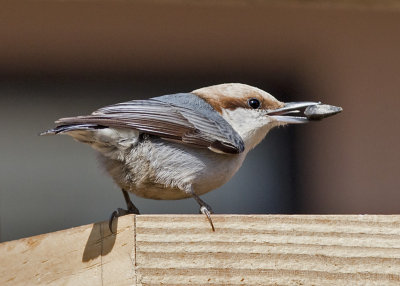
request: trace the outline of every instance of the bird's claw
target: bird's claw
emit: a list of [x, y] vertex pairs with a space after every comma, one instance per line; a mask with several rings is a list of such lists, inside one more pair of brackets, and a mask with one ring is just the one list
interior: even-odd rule
[[203, 205], [203, 206], [200, 207], [200, 213], [205, 214], [212, 228], [212, 231], [215, 232], [215, 229], [212, 221], [211, 216], [212, 211], [211, 208], [207, 208], [207, 207]]
[[114, 234], [113, 229], [112, 231], [113, 220], [116, 218], [129, 214], [140, 214], [138, 209], [136, 207], [131, 209], [126, 210], [121, 208], [119, 208], [112, 213], [109, 220], [109, 228], [111, 233]]

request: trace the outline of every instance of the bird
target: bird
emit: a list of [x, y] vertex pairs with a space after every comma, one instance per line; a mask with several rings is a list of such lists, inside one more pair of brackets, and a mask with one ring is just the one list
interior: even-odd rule
[[[112, 233], [112, 223], [114, 219], [123, 215], [140, 213], [130, 198], [129, 193], [146, 198], [158, 200], [174, 200], [192, 198], [199, 204], [199, 212], [205, 214], [214, 232], [216, 230], [211, 218], [212, 208], [199, 197], [221, 186], [231, 179], [241, 166], [248, 153], [259, 144], [272, 128], [288, 124], [305, 123], [311, 120], [323, 118], [341, 112], [341, 107], [324, 106], [329, 108], [318, 115], [320, 102], [281, 102], [264, 90], [249, 85], [238, 83], [225, 83], [197, 89], [191, 92], [170, 94], [142, 100], [133, 100], [103, 107], [96, 110], [89, 115], [61, 118], [56, 121], [56, 127], [41, 133], [40, 135], [67, 134], [77, 141], [88, 144], [99, 153], [100, 161], [122, 192], [128, 209], [119, 208], [110, 216], [109, 227]], [[301, 111], [311, 107], [315, 108], [310, 113]]]

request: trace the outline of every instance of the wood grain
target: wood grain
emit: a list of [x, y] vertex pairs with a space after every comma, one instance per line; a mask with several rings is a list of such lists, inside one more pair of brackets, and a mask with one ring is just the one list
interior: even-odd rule
[[118, 221], [118, 235], [111, 235], [106, 222], [87, 225], [56, 232], [8, 242], [0, 244], [0, 285], [132, 285], [135, 277], [132, 259], [134, 251], [134, 216], [127, 216]]
[[400, 215], [252, 215], [248, 216], [230, 215], [213, 215], [216, 232], [212, 232], [207, 220], [202, 215], [132, 215], [120, 218], [115, 228], [117, 235], [111, 235], [106, 223], [99, 223], [15, 241], [0, 244], [0, 285], [30, 285], [34, 284], [69, 285], [215, 285], [400, 285]]

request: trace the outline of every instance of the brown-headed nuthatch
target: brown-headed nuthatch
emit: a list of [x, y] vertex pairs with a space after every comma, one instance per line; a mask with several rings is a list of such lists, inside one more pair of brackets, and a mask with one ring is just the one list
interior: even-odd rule
[[237, 83], [230, 83], [201, 88], [188, 93], [180, 93], [156, 97], [146, 100], [134, 100], [100, 108], [89, 115], [59, 119], [55, 128], [41, 134], [66, 134], [81, 142], [89, 144], [100, 153], [101, 159], [106, 169], [122, 190], [127, 206], [127, 210], [119, 209], [113, 212], [110, 221], [110, 230], [113, 218], [129, 213], [139, 214], [138, 210], [129, 198], [128, 191], [144, 198], [166, 200], [194, 198], [200, 206], [200, 211], [205, 214], [214, 230], [210, 215], [213, 211], [199, 196], [219, 187], [228, 181], [239, 169], [249, 151], [258, 145], [272, 127], [292, 123], [302, 123], [326, 117], [341, 112], [341, 108], [313, 102], [298, 102], [282, 103], [268, 93], [255, 87]]

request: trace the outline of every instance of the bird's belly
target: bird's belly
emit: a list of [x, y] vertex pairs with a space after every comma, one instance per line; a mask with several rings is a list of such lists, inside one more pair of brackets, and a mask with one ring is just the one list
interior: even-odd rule
[[225, 183], [234, 175], [241, 165], [245, 155], [217, 154], [207, 149], [195, 148], [190, 147], [180, 144], [168, 142], [161, 140], [153, 140], [134, 147], [124, 161], [105, 160], [106, 169], [111, 175], [120, 187], [141, 197], [153, 199], [172, 200], [190, 197], [192, 189], [199, 196], [219, 187]]
[[216, 163], [213, 159], [203, 173], [199, 175], [193, 183], [193, 188], [198, 195], [204, 194], [221, 186], [230, 180], [240, 167], [243, 161], [241, 157], [237, 155], [221, 155], [225, 158], [220, 158]]

